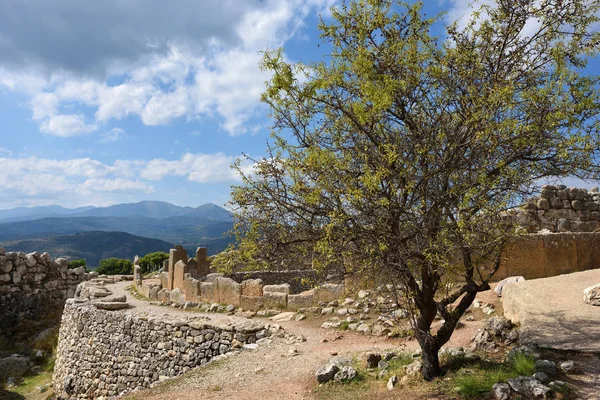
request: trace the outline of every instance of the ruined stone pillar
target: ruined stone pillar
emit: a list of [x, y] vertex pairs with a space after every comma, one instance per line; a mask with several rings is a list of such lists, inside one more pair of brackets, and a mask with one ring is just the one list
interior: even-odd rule
[[140, 265], [139, 264], [139, 257], [136, 255], [134, 259], [133, 276], [134, 274], [134, 283], [137, 288], [141, 287], [143, 282], [142, 279], [142, 269]]
[[168, 290], [173, 290], [174, 286], [174, 278], [175, 264], [179, 261], [183, 261], [184, 264], [188, 264], [187, 263], [188, 258], [187, 253], [182, 246], [177, 245], [174, 249], [170, 249], [169, 261], [168, 268]]
[[196, 251], [197, 269], [197, 274], [199, 277], [208, 275], [210, 272], [210, 263], [207, 259], [207, 248], [203, 247], [198, 247]]

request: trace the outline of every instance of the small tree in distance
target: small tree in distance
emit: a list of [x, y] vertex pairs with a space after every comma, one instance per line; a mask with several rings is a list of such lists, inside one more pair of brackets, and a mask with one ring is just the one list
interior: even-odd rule
[[84, 259], [75, 259], [77, 260], [72, 260], [68, 262], [68, 269], [73, 269], [81, 267], [84, 267], [87, 271], [86, 260]]
[[114, 275], [129, 275], [133, 273], [133, 265], [132, 261], [125, 259], [111, 258], [100, 260], [99, 266], [96, 270], [99, 274]]
[[[402, 285], [413, 314], [412, 324], [422, 351], [423, 377], [430, 380], [441, 374], [438, 351], [450, 338], [458, 321], [480, 291], [489, 290], [489, 281], [499, 267], [504, 245], [519, 232], [503, 221], [503, 213], [537, 190], [542, 179], [571, 176], [586, 179], [598, 179], [598, 117], [600, 112], [598, 77], [585, 70], [587, 58], [598, 55], [600, 37], [590, 29], [598, 20], [599, 2], [583, 0], [498, 0], [481, 8], [462, 31], [455, 24], [447, 27], [445, 38], [432, 36], [431, 31], [441, 19], [424, 17], [420, 1], [413, 4], [379, 0], [347, 2], [332, 10], [333, 22], [320, 24], [323, 39], [333, 48], [327, 60], [313, 65], [287, 64], [280, 51], [266, 52], [262, 66], [273, 74], [261, 99], [270, 106], [273, 122], [273, 140], [264, 159], [255, 160], [255, 173], [248, 175], [236, 164], [244, 184], [233, 188], [232, 201], [238, 219], [239, 251], [250, 249], [257, 263], [292, 263], [310, 255], [316, 268], [345, 265], [348, 273], [372, 271]], [[438, 330], [431, 327], [437, 313], [445, 320]], [[449, 281], [459, 282], [458, 287], [444, 284]]]
[[169, 259], [169, 254], [162, 252], [153, 252], [146, 255], [139, 259], [139, 264], [142, 268], [142, 272], [145, 273], [156, 271], [162, 267], [164, 261]]

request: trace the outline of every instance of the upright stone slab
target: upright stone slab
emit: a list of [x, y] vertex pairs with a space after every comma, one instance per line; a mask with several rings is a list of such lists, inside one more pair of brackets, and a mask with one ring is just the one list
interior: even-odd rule
[[177, 289], [175, 288], [181, 289], [183, 288], [184, 276], [187, 272], [187, 265], [184, 261], [180, 260], [175, 265], [173, 276], [173, 289]]
[[165, 271], [160, 274], [161, 288], [166, 289], [168, 290], [169, 280], [169, 273]]
[[133, 267], [134, 283], [137, 288], [143, 287], [142, 286], [142, 269], [140, 265], [139, 264], [139, 257], [136, 255], [134, 258], [134, 269]]
[[175, 266], [177, 262], [182, 261], [186, 263], [188, 259], [187, 253], [182, 246], [175, 246], [175, 248], [170, 250], [169, 262], [168, 269], [168, 285], [167, 289], [171, 291], [174, 287], [174, 278]]
[[210, 272], [210, 261], [208, 261], [207, 248], [203, 247], [198, 247], [196, 251], [197, 273], [198, 276], [200, 277], [208, 275]]
[[187, 267], [188, 272], [192, 277], [196, 278], [198, 275], [197, 270], [198, 266], [197, 262], [193, 258], [189, 258], [187, 263], [188, 269]]
[[200, 292], [199, 283], [200, 283], [197, 279], [193, 278], [191, 274], [187, 273], [184, 276], [182, 288], [186, 301], [199, 302], [200, 300]]
[[225, 304], [231, 304], [238, 307], [240, 306], [241, 285], [233, 280], [229, 278], [220, 277], [216, 279], [217, 288], [219, 295], [219, 302]]
[[309, 290], [311, 291], [306, 291], [299, 294], [293, 295], [287, 295], [287, 307], [288, 309], [296, 311], [302, 308], [308, 308], [313, 306], [314, 302], [314, 297], [313, 290]]

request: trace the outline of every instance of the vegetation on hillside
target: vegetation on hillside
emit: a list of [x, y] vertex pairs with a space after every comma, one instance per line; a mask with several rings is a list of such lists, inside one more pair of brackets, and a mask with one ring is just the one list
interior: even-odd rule
[[145, 274], [149, 272], [156, 271], [163, 266], [163, 262], [169, 259], [169, 254], [164, 252], [154, 252], [145, 255], [139, 259], [139, 264], [142, 269], [142, 272]]
[[96, 270], [99, 274], [114, 275], [131, 275], [133, 272], [133, 265], [132, 261], [126, 259], [110, 258], [108, 259], [101, 260], [99, 266]]
[[[377, 0], [346, 2], [332, 10], [332, 23], [321, 22], [322, 37], [331, 48], [331, 56], [311, 65], [287, 63], [281, 51], [266, 52], [262, 66], [273, 75], [262, 98], [270, 106], [273, 123], [273, 138], [266, 157], [255, 162], [251, 176], [236, 164], [244, 183], [233, 190], [233, 206], [238, 216], [239, 251], [264, 265], [296, 264], [309, 258], [316, 269], [343, 269], [345, 273], [374, 273], [404, 288], [416, 337], [423, 351], [423, 377], [429, 381], [441, 373], [438, 351], [449, 340], [459, 320], [478, 292], [489, 289], [489, 281], [500, 265], [503, 247], [518, 232], [504, 223], [503, 211], [519, 204], [522, 197], [538, 191], [542, 179], [568, 176], [594, 180], [600, 177], [598, 123], [600, 112], [598, 76], [586, 69], [586, 60], [599, 54], [600, 35], [590, 28], [599, 21], [600, 1], [576, 0], [498, 0], [484, 4], [462, 30], [457, 24], [449, 25], [441, 38], [431, 34], [441, 26], [440, 18], [424, 16], [421, 2], [411, 3]], [[437, 313], [446, 321], [437, 331], [431, 328]], [[449, 280], [462, 282], [457, 288], [446, 284]]]

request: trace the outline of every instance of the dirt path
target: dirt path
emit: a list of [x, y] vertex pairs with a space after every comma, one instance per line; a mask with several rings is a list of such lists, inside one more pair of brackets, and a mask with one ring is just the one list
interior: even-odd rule
[[[319, 327], [328, 317], [309, 315], [305, 321], [280, 322], [286, 333], [297, 337], [301, 335], [306, 341], [289, 340], [274, 337], [271, 343], [259, 346], [257, 350], [246, 350], [236, 353], [230, 353], [226, 359], [200, 367], [186, 374], [163, 383], [152, 389], [133, 393], [125, 397], [132, 399], [238, 399], [263, 399], [267, 398], [294, 399], [310, 399], [318, 396], [313, 392], [316, 387], [315, 371], [334, 355], [354, 355], [368, 350], [389, 351], [415, 351], [418, 347], [416, 341], [412, 340], [370, 336], [350, 331], [341, 332]], [[121, 282], [107, 286], [115, 295], [126, 294], [132, 311], [154, 316], [166, 315], [187, 318], [204, 317], [216, 322], [225, 322], [243, 318], [221, 314], [203, 313], [153, 305], [146, 301], [136, 299], [127, 292], [126, 288], [132, 282]], [[467, 347], [479, 328], [484, 324], [478, 317], [477, 321], [467, 322], [465, 327], [456, 331], [447, 347]], [[492, 293], [485, 293], [480, 296], [482, 301], [490, 301]], [[265, 324], [271, 322], [265, 318]]]

